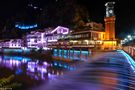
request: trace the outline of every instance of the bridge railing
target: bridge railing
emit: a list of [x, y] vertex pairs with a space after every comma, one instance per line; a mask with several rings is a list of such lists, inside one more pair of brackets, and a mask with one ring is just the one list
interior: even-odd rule
[[132, 56], [134, 59], [135, 57], [135, 46], [125, 46], [123, 47], [122, 48], [122, 49]]

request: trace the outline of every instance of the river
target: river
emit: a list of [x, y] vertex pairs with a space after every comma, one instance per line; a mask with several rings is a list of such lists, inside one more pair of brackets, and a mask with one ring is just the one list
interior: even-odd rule
[[23, 88], [19, 88], [19, 90], [24, 90], [32, 87], [36, 87], [42, 85], [43, 83], [47, 83], [51, 81], [55, 80], [59, 77], [63, 75], [65, 72], [70, 71], [76, 70], [76, 67], [79, 61], [70, 62], [70, 61], [55, 61], [46, 62], [49, 60], [41, 60], [33, 59], [21, 56], [12, 56], [0, 55], [0, 78], [2, 78], [7, 77], [11, 75], [15, 75], [15, 77], [14, 82], [21, 83]]

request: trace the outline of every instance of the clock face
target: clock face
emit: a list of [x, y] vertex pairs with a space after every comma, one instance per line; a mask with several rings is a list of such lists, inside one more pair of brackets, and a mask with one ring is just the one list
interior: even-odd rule
[[113, 10], [109, 10], [109, 13], [113, 13]]

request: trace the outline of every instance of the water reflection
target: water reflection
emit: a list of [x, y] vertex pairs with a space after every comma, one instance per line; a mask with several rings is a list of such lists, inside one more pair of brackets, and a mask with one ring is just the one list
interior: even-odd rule
[[109, 52], [98, 55], [91, 60], [90, 62], [84, 63], [84, 65], [80, 68], [72, 73], [70, 73], [66, 74], [57, 81], [53, 81], [55, 82], [49, 84], [48, 87], [47, 87], [43, 85], [39, 87], [34, 89], [35, 90], [135, 90], [135, 74], [127, 60], [128, 60], [122, 53], [116, 52], [112, 51], [114, 52]]
[[32, 59], [28, 58], [15, 56], [10, 57], [12, 56], [0, 56], [0, 65], [4, 67], [11, 68], [9, 69], [14, 69], [14, 67], [20, 68], [19, 67], [22, 65], [20, 64], [26, 63]]
[[72, 60], [78, 60], [87, 61], [89, 59], [89, 55], [92, 54], [87, 50], [85, 51], [81, 50], [72, 50], [58, 49], [54, 49], [53, 52], [53, 56], [55, 57], [59, 57]]
[[53, 66], [60, 67], [70, 70], [71, 70], [71, 71], [76, 69], [75, 66], [71, 66], [67, 64], [63, 64], [60, 62], [56, 62], [56, 60], [53, 64]]
[[[39, 80], [42, 84], [42, 82], [50, 80], [55, 80], [58, 76], [63, 75], [64, 71], [71, 71], [76, 69], [75, 66], [75, 64], [70, 64], [70, 62], [66, 62], [56, 61], [49, 62], [38, 60], [33, 60], [30, 58], [15, 56], [0, 56], [0, 77], [4, 77], [8, 75], [15, 74], [16, 76], [16, 80], [20, 82], [22, 82], [28, 87], [30, 86], [31, 88], [31, 85], [35, 85], [39, 83]], [[6, 72], [5, 70], [6, 68]], [[35, 82], [36, 81], [38, 82]]]

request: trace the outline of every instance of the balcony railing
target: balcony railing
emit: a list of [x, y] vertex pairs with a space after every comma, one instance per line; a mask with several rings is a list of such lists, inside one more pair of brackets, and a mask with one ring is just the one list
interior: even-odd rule
[[51, 47], [53, 48], [54, 46], [55, 48], [58, 47], [63, 47], [61, 48], [67, 47], [71, 47], [69, 48], [74, 47], [93, 47], [98, 46], [100, 45], [88, 44], [50, 44], [46, 46]]

